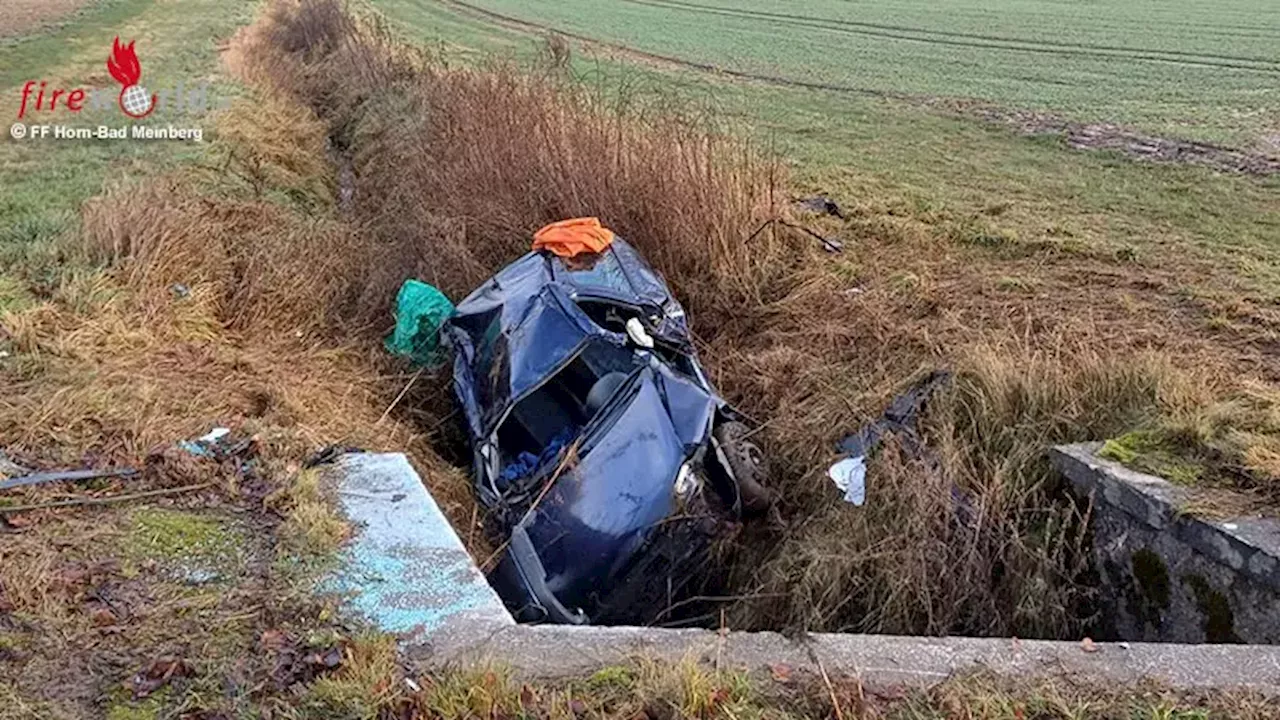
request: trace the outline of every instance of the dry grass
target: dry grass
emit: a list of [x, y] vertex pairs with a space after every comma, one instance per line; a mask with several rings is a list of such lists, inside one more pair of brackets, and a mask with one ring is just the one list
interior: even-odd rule
[[[140, 462], [150, 448], [221, 425], [261, 436], [284, 534], [298, 551], [331, 547], [346, 530], [325, 511], [322, 494], [291, 466], [304, 452], [329, 442], [409, 450], [450, 518], [476, 546], [468, 482], [430, 444], [448, 435], [451, 399], [440, 377], [419, 382], [389, 417], [383, 412], [409, 378], [378, 349], [396, 289], [407, 276], [427, 279], [457, 299], [528, 247], [533, 229], [566, 216], [595, 215], [633, 241], [667, 278], [690, 311], [705, 363], [729, 398], [764, 423], [762, 437], [776, 459], [781, 520], [725, 552], [726, 569], [708, 579], [706, 593], [741, 596], [727, 611], [733, 627], [1072, 636], [1088, 625], [1090, 608], [1080, 515], [1043, 463], [1050, 443], [1112, 436], [1136, 427], [1206, 418], [1212, 399], [1237, 392], [1250, 349], [1218, 344], [1185, 315], [1164, 313], [1177, 277], [1136, 278], [1107, 258], [1001, 240], [998, 274], [990, 248], [873, 201], [848, 208], [848, 221], [809, 219], [847, 242], [844, 256], [825, 256], [809, 237], [759, 226], [786, 211], [786, 173], [747, 146], [633, 99], [612, 106], [552, 71], [530, 76], [504, 65], [457, 69], [396, 43], [378, 23], [353, 19], [333, 0], [280, 1], [226, 53], [235, 71], [273, 99], [225, 114], [219, 128], [227, 162], [110, 195], [84, 209], [84, 234], [75, 248], [106, 269], [67, 277], [47, 303], [0, 319], [17, 357], [0, 371], [12, 391], [0, 400], [0, 435], [12, 453], [43, 464]], [[867, 507], [844, 506], [823, 473], [835, 441], [875, 415], [911, 379], [942, 365], [957, 378], [932, 407], [923, 427], [937, 462], [908, 457], [893, 441], [873, 460]], [[1248, 405], [1253, 424], [1220, 421], [1208, 435], [1261, 471], [1275, 466], [1268, 403]]]
[[[730, 609], [735, 626], [1071, 637], [1086, 628], [1090, 611], [1080, 513], [1047, 470], [1043, 452], [1052, 443], [1110, 437], [1131, 428], [1202, 417], [1215, 398], [1236, 394], [1242, 368], [1257, 369], [1256, 348], [1220, 342], [1180, 307], [1178, 269], [1133, 270], [1131, 260], [1066, 244], [1027, 244], [980, 221], [942, 223], [872, 201], [850, 207], [848, 221], [812, 220], [846, 241], [845, 256], [825, 256], [811, 239], [784, 231], [753, 234], [766, 219], [786, 214], [786, 172], [760, 154], [699, 124], [629, 97], [607, 102], [549, 69], [531, 75], [501, 64], [458, 69], [398, 44], [377, 21], [343, 15], [332, 0], [276, 3], [262, 29], [241, 50], [243, 73], [291, 94], [317, 111], [354, 171], [348, 217], [372, 240], [365, 286], [379, 290], [359, 317], [373, 317], [402, 278], [417, 275], [458, 298], [526, 249], [534, 229], [564, 217], [593, 214], [634, 242], [669, 281], [691, 313], [705, 363], [729, 398], [766, 425], [762, 436], [778, 461], [783, 523], [728, 553], [729, 571], [704, 590], [746, 597]], [[834, 442], [876, 414], [908, 380], [942, 365], [958, 378], [927, 417], [926, 432], [938, 455], [936, 467], [888, 450], [873, 462], [869, 507], [844, 507], [823, 475]], [[435, 426], [451, 406], [438, 385], [424, 383], [408, 416]], [[1266, 431], [1249, 438], [1236, 434], [1229, 452], [1262, 470], [1274, 455]]]
[[786, 720], [792, 718], [843, 718], [847, 720], [932, 720], [945, 717], [966, 720], [1130, 720], [1141, 717], [1156, 720], [1189, 720], [1212, 717], [1227, 720], [1262, 720], [1276, 713], [1275, 700], [1241, 691], [1220, 691], [1209, 694], [1180, 693], [1155, 685], [1112, 687], [1050, 679], [1014, 681], [985, 673], [952, 678], [928, 691], [882, 688], [880, 693], [868, 691], [857, 678], [836, 678], [830, 686], [815, 677], [787, 673], [770, 683], [735, 671], [712, 671], [693, 662], [666, 664], [638, 659], [628, 664], [602, 668], [590, 676], [558, 682], [523, 682], [497, 667], [414, 675], [399, 668], [394, 650], [378, 639], [358, 639], [348, 647], [347, 663], [339, 672], [316, 681], [301, 698], [279, 709], [282, 717], [370, 718], [387, 716], [452, 720], [516, 717], [558, 720], [649, 717], [676, 720]]

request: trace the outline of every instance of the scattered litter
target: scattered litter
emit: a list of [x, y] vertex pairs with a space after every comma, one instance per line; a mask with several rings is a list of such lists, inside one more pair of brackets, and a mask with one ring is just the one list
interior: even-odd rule
[[846, 217], [836, 202], [825, 195], [820, 194], [815, 196], [800, 199], [795, 202], [796, 206], [801, 209], [842, 219]]
[[919, 457], [924, 455], [924, 447], [917, 430], [918, 418], [932, 393], [939, 387], [948, 383], [951, 378], [950, 372], [938, 370], [933, 372], [896, 398], [881, 417], [860, 429], [857, 433], [846, 436], [837, 446], [840, 451], [850, 456], [866, 456], [876, 448], [886, 433], [894, 433], [903, 441], [904, 447], [910, 455]]
[[1127, 650], [1131, 649], [1131, 645], [1128, 641], [1124, 641], [1119, 643], [1119, 647], [1120, 647], [1125, 650]]
[[[136, 475], [137, 471], [131, 468], [122, 468], [120, 469], [85, 470], [75, 470], [34, 473], [11, 478], [0, 482], [0, 490], [6, 490], [18, 487], [61, 481], [83, 481], [103, 478], [122, 477], [130, 477]], [[4, 470], [0, 466], [0, 471]]]
[[532, 250], [536, 251], [545, 249], [562, 258], [571, 258], [578, 255], [600, 253], [612, 243], [615, 237], [612, 231], [602, 226], [598, 218], [592, 217], [586, 217], [565, 220], [547, 225], [535, 233]]
[[224, 439], [229, 437], [231, 431], [227, 428], [218, 427], [201, 437], [193, 441], [182, 441], [177, 444], [179, 448], [193, 455], [200, 457], [212, 457], [216, 454]]
[[15, 463], [0, 449], [0, 478], [4, 478], [15, 477], [25, 475], [31, 472], [29, 469]]
[[140, 499], [172, 495], [193, 492], [213, 487], [215, 483], [207, 482], [194, 485], [172, 488], [166, 488], [150, 491], [105, 497], [94, 497], [80, 498], [29, 505], [7, 506], [0, 506], [0, 515], [39, 510], [65, 507], [95, 505], [103, 505]]
[[779, 223], [785, 226], [805, 233], [819, 240], [823, 245], [825, 250], [830, 253], [840, 253], [843, 249], [843, 243], [839, 240], [822, 235], [808, 228], [782, 220], [778, 220]]
[[189, 298], [191, 294], [191, 290], [187, 285], [180, 283], [174, 283], [169, 288], [171, 292], [176, 298], [183, 299]]
[[264, 650], [271, 651], [278, 651], [284, 649], [289, 643], [289, 638], [283, 631], [276, 629], [269, 629], [262, 632], [259, 639], [259, 643]]
[[0, 359], [4, 359], [10, 357], [11, 353], [9, 351], [5, 350], [0, 350]]
[[1082, 651], [1088, 653], [1095, 653], [1100, 651], [1101, 649], [1091, 638], [1085, 637], [1080, 644]]
[[[922, 459], [936, 467], [936, 459], [931, 457], [918, 433], [918, 419], [927, 401], [937, 387], [950, 381], [951, 374], [945, 371], [935, 371], [897, 397], [881, 417], [841, 440], [836, 448], [844, 457], [828, 469], [828, 475], [843, 494], [844, 499], [857, 507], [865, 503], [866, 458], [876, 449], [884, 436], [890, 432], [898, 437], [909, 456]], [[953, 488], [953, 495], [961, 504], [967, 500], [958, 488]]]
[[768, 219], [748, 237], [745, 242], [749, 243], [762, 232], [774, 224], [778, 224], [804, 233], [819, 240], [823, 245], [825, 250], [830, 253], [837, 253], [843, 251], [843, 243], [836, 239], [826, 237], [812, 230], [797, 224], [778, 218]]
[[1223, 528], [1227, 530], [1237, 530], [1239, 526], [1235, 523], [1223, 523]]
[[433, 286], [411, 278], [403, 283], [397, 295], [395, 316], [396, 324], [393, 333], [385, 342], [386, 349], [391, 353], [409, 358], [414, 364], [437, 365], [441, 358], [439, 347], [439, 332], [444, 322], [453, 314], [454, 305], [442, 292]]
[[302, 467], [304, 469], [309, 469], [334, 463], [345, 454], [362, 452], [362, 448], [350, 446], [336, 445], [329, 445], [317, 451], [304, 460]]
[[864, 455], [840, 460], [828, 469], [828, 475], [843, 494], [845, 501], [857, 506], [863, 506], [866, 492], [865, 481], [866, 468]]
[[304, 656], [303, 662], [314, 667], [330, 670], [338, 668], [343, 663], [343, 652], [341, 648], [336, 645], [327, 649], [313, 651]]
[[206, 568], [188, 568], [181, 574], [181, 580], [185, 585], [192, 586], [202, 586], [217, 582], [223, 579], [222, 573]]
[[422, 687], [415, 681], [412, 678], [407, 677], [403, 678], [405, 686], [412, 692], [417, 693], [422, 692]]
[[172, 657], [163, 657], [153, 662], [130, 679], [126, 684], [132, 692], [134, 700], [138, 700], [146, 698], [166, 685], [174, 678], [188, 677], [195, 674], [193, 668], [184, 660]]

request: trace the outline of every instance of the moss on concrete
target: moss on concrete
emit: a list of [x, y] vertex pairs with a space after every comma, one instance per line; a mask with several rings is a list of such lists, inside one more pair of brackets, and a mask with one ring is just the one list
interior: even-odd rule
[[1224, 594], [1214, 589], [1202, 575], [1189, 574], [1182, 577], [1182, 582], [1191, 589], [1196, 598], [1196, 602], [1204, 620], [1205, 641], [1211, 643], [1241, 643], [1242, 641], [1234, 631], [1234, 616], [1229, 602]]
[[1102, 457], [1113, 460], [1138, 471], [1158, 476], [1177, 484], [1187, 486], [1201, 486], [1211, 471], [1205, 463], [1189, 455], [1186, 448], [1178, 444], [1169, 434], [1159, 430], [1141, 430], [1128, 433], [1106, 441], [1098, 454]]
[[1166, 610], [1171, 606], [1171, 584], [1166, 565], [1159, 555], [1148, 548], [1142, 548], [1133, 554], [1131, 560], [1131, 568], [1136, 587], [1134, 596], [1130, 598], [1133, 612], [1140, 622], [1158, 626]]

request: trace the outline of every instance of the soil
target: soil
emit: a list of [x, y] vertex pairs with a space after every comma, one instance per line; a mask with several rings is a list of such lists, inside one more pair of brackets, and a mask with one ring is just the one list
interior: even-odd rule
[[1243, 150], [1215, 144], [1157, 137], [1108, 123], [1078, 123], [1047, 113], [1006, 108], [978, 100], [931, 98], [921, 102], [925, 106], [948, 113], [1010, 127], [1025, 135], [1058, 135], [1071, 148], [1083, 150], [1112, 150], [1140, 160], [1163, 162], [1184, 162], [1206, 165], [1219, 170], [1256, 175], [1268, 175], [1280, 172], [1280, 153]]

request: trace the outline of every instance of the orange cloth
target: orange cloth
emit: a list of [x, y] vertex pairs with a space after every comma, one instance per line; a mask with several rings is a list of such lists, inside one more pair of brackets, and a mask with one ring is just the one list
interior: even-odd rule
[[569, 258], [585, 253], [599, 253], [609, 246], [614, 238], [614, 233], [601, 225], [600, 221], [594, 217], [564, 220], [545, 226], [534, 235], [533, 250], [546, 249], [561, 257]]

